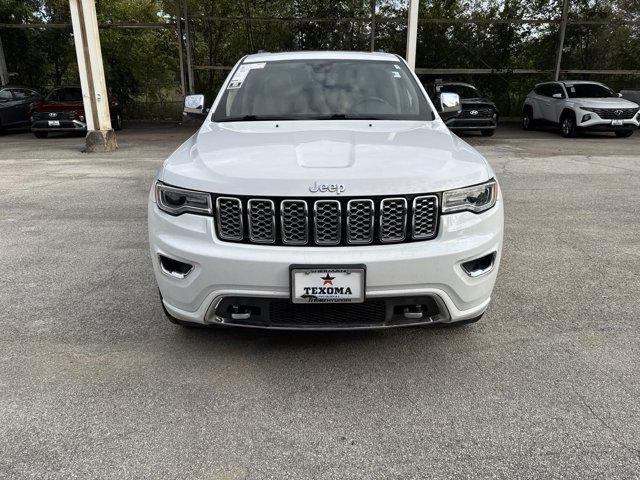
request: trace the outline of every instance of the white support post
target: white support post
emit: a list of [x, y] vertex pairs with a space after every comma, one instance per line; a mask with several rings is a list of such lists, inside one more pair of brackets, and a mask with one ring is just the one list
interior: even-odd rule
[[185, 22], [184, 30], [185, 34], [187, 71], [188, 85], [188, 93], [193, 95], [194, 91], [194, 80], [192, 59], [191, 44], [190, 34], [189, 15], [188, 0], [184, 0], [184, 6], [183, 10]]
[[83, 102], [87, 124], [86, 151], [91, 152], [97, 151], [105, 152], [117, 149], [116, 138], [111, 126], [109, 106], [100, 43], [98, 26], [95, 5], [95, 0], [69, 0], [79, 74], [83, 97]]
[[8, 85], [9, 81], [9, 76], [3, 49], [2, 40], [0, 36], [0, 86]]
[[416, 57], [417, 39], [418, 12], [419, 4], [419, 0], [409, 0], [408, 16], [407, 35], [406, 60], [409, 66], [413, 70], [415, 70]]
[[554, 80], [558, 82], [561, 68], [562, 55], [564, 46], [565, 36], [568, 18], [569, 2], [571, 0], [563, 0], [561, 21], [560, 25], [558, 43], [557, 47], [556, 62], [554, 76]]
[[180, 8], [180, 0], [176, 0], [176, 28], [178, 43], [178, 49], [180, 68], [180, 75], [181, 91], [183, 98], [186, 94], [185, 79], [184, 65], [183, 54], [183, 41], [182, 26]]

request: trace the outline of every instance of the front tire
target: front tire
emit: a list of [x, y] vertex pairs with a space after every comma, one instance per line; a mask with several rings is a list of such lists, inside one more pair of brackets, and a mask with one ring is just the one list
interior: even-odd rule
[[522, 123], [522, 128], [525, 130], [530, 131], [528, 130], [533, 130], [535, 126], [534, 121], [532, 108], [528, 107], [523, 110]]
[[494, 135], [495, 131], [494, 129], [484, 129], [486, 130], [481, 130], [481, 135], [485, 137], [490, 137]]
[[561, 131], [561, 135], [566, 138], [574, 138], [578, 135], [575, 117], [574, 113], [566, 113], [561, 119], [560, 123]]
[[35, 131], [37, 132], [33, 132], [36, 138], [43, 139], [48, 137], [48, 132]]
[[115, 118], [114, 120], [114, 124], [113, 126], [114, 130], [118, 131], [122, 130], [122, 119], [120, 113], [118, 113]]
[[624, 131], [615, 131], [615, 135], [620, 138], [624, 138], [629, 137], [633, 134], [633, 130], [628, 130]]

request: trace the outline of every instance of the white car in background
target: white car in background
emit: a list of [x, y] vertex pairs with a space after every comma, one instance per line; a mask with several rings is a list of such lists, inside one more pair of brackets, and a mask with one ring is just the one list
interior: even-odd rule
[[605, 85], [597, 82], [579, 81], [570, 81], [549, 82], [538, 84], [526, 97], [523, 108], [522, 125], [526, 131], [545, 124], [559, 126], [563, 137], [574, 137], [581, 131], [597, 131], [614, 132], [617, 137], [630, 137], [640, 124], [640, 107], [635, 103], [625, 99]]
[[206, 115], [202, 127], [167, 159], [158, 173], [149, 196], [148, 213], [151, 257], [165, 312], [172, 322], [188, 326], [199, 324], [284, 329], [357, 329], [477, 321], [488, 306], [500, 262], [503, 233], [503, 201], [495, 175], [487, 161], [477, 151], [449, 131], [442, 118], [460, 112], [460, 100], [457, 94], [442, 93], [439, 116], [415, 74], [399, 56], [381, 53], [301, 52], [248, 55], [238, 62], [223, 85], [209, 111], [201, 94], [185, 98], [185, 112]]

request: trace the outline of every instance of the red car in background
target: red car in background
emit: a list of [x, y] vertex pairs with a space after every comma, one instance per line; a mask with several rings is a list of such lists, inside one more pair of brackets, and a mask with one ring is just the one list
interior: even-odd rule
[[[83, 104], [81, 87], [75, 86], [64, 86], [53, 89], [43, 101], [33, 106], [30, 113], [31, 129], [37, 138], [46, 138], [50, 132], [86, 132], [87, 126]], [[110, 98], [109, 106], [112, 126], [115, 130], [121, 130], [122, 124], [121, 105]]]

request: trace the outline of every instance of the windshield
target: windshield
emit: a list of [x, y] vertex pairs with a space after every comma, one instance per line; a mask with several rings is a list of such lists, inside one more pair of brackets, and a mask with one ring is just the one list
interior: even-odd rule
[[217, 122], [265, 120], [379, 119], [392, 120], [434, 120], [433, 115], [424, 96], [408, 70], [402, 62], [349, 60], [293, 60], [242, 64], [234, 73], [213, 115], [213, 120]]
[[82, 92], [80, 88], [61, 88], [53, 90], [46, 98], [47, 101], [60, 102], [82, 102]]
[[618, 97], [612, 90], [605, 86], [593, 83], [585, 83], [583, 84], [565, 85], [569, 98], [603, 98]]
[[458, 94], [461, 99], [466, 99], [479, 98], [480, 96], [478, 90], [473, 87], [465, 85], [449, 84], [447, 85], [441, 85], [439, 91], [439, 92], [454, 93]]

